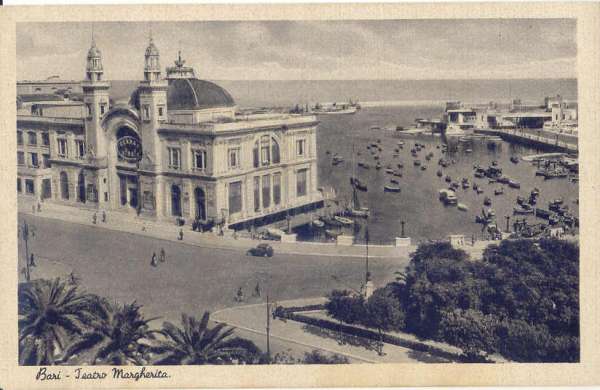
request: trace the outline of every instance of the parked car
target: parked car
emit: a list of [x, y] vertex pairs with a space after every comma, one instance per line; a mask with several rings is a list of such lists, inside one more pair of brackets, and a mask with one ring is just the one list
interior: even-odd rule
[[270, 245], [265, 243], [261, 243], [254, 248], [249, 249], [246, 255], [265, 257], [272, 257], [274, 253], [273, 249]]

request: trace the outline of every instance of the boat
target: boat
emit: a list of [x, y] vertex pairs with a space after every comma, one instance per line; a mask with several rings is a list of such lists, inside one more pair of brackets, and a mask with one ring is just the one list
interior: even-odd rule
[[483, 178], [485, 176], [484, 173], [477, 171], [474, 173], [474, 177], [479, 178]]
[[467, 180], [469, 179], [463, 179], [461, 184], [463, 189], [466, 189], [470, 187], [471, 185], [469, 181]]
[[472, 187], [474, 191], [477, 191], [479, 188], [478, 184], [474, 183], [473, 183]]
[[423, 165], [419, 168], [423, 171], [427, 169], [428, 168], [424, 165]]
[[503, 175], [496, 179], [498, 183], [507, 184], [508, 184], [511, 179], [507, 176]]
[[488, 184], [493, 184], [497, 182], [497, 180], [495, 179], [490, 179], [488, 182]]
[[380, 158], [380, 156], [378, 155], [374, 155], [374, 157], [372, 157], [376, 160], [379, 160]]
[[525, 198], [522, 196], [518, 196], [516, 200], [516, 203], [520, 205], [524, 203], [525, 202]]
[[509, 187], [519, 189], [521, 186], [519, 182], [515, 180], [510, 179], [508, 182]]
[[414, 160], [414, 166], [419, 166], [421, 165], [421, 161], [419, 160]]
[[376, 167], [375, 165], [376, 170], [380, 170], [382, 168], [382, 164], [379, 162], [377, 162]]
[[451, 178], [448, 174], [445, 178], [445, 181], [449, 183], [453, 180]]
[[516, 156], [512, 156], [511, 158], [510, 156], [510, 161], [515, 164], [517, 164], [519, 162], [519, 158]]
[[385, 172], [389, 174], [393, 174], [394, 172], [394, 170], [390, 168], [386, 168], [385, 171]]
[[332, 163], [333, 165], [337, 165], [343, 162], [344, 160], [345, 159], [341, 156], [337, 154], [335, 154], [332, 159]]
[[523, 205], [518, 205], [513, 208], [513, 213], [521, 215], [532, 214], [534, 213], [534, 210], [530, 205], [526, 204], [521, 204]]
[[351, 219], [340, 216], [334, 216], [333, 219], [337, 221], [343, 225], [345, 225], [349, 226], [354, 224], [354, 221]]
[[487, 195], [484, 199], [483, 204], [486, 206], [490, 206], [492, 204], [491, 197], [490, 199]]
[[402, 172], [400, 170], [396, 170], [395, 172], [394, 170], [393, 176], [400, 177], [402, 177]]
[[319, 228], [323, 228], [325, 225], [325, 223], [323, 221], [316, 219], [317, 220], [313, 220], [312, 223], [315, 227]]
[[494, 190], [494, 195], [499, 195], [503, 194], [503, 188], [499, 188]]
[[465, 153], [472, 153], [473, 150], [469, 148], [467, 148], [466, 150], [465, 148]]
[[540, 208], [536, 208], [535, 211], [535, 216], [544, 219], [549, 219], [552, 213], [550, 211]]
[[495, 160], [493, 161], [492, 162], [492, 166], [498, 166], [498, 162]]
[[460, 186], [457, 182], [453, 182], [452, 184], [451, 182], [450, 188], [454, 190], [458, 189]]
[[328, 115], [355, 114], [357, 110], [356, 106], [346, 104], [338, 105], [335, 103], [327, 107], [324, 107], [318, 104], [311, 110], [311, 113], [317, 115]]
[[367, 191], [367, 185], [360, 182], [359, 178], [352, 177], [350, 181], [353, 190], [351, 202], [347, 209], [347, 213], [351, 216], [356, 217], [369, 217], [369, 208], [360, 207], [359, 197], [358, 196], [357, 189], [361, 191]]
[[439, 199], [446, 205], [454, 205], [458, 204], [456, 195], [454, 191], [450, 189], [441, 189], [439, 192]]
[[462, 203], [458, 203], [457, 206], [458, 209], [462, 211], [466, 211], [468, 210], [468, 206]]
[[401, 169], [404, 167], [403, 163], [398, 163], [397, 166], [400, 170]]
[[400, 192], [401, 190], [401, 189], [398, 185], [392, 184], [388, 184], [384, 186], [384, 192]]
[[480, 194], [484, 192], [485, 191], [481, 188], [477, 188], [476, 190], [477, 194]]
[[399, 184], [399, 181], [396, 179], [390, 179], [390, 183], [395, 184]]
[[353, 187], [354, 188], [364, 192], [368, 190], [368, 189], [367, 185], [361, 182], [358, 178], [352, 177], [350, 179], [350, 183]]

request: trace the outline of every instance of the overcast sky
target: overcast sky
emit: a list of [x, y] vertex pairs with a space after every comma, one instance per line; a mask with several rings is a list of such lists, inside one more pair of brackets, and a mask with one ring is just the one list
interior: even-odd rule
[[[571, 19], [478, 20], [412, 20], [313, 22], [228, 22], [94, 23], [93, 28], [98, 48], [102, 51], [106, 79], [142, 79], [144, 51], [151, 31], [161, 55], [161, 67], [170, 66], [181, 48], [186, 63], [194, 67], [199, 78], [217, 80], [386, 79], [491, 79], [514, 78], [576, 78], [576, 22]], [[23, 23], [17, 25], [17, 75], [19, 79], [39, 79], [54, 75], [67, 79], [82, 79], [84, 74], [86, 53], [91, 43], [92, 23]]]

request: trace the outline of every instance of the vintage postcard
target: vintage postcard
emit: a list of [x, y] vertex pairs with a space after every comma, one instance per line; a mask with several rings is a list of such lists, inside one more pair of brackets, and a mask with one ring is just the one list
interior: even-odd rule
[[2, 325], [0, 389], [74, 388], [125, 388], [574, 384], [598, 384], [597, 201], [600, 5], [592, 3], [472, 4], [34, 7], [1, 9], [2, 195]]

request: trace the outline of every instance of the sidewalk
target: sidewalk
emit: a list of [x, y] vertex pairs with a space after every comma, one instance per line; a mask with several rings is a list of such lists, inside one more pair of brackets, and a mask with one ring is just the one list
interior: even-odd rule
[[[57, 204], [49, 202], [41, 204], [41, 212], [33, 211], [34, 200], [25, 199], [18, 197], [19, 213], [45, 218], [55, 219], [73, 223], [141, 235], [169, 241], [178, 241], [179, 231], [183, 230], [184, 236], [182, 242], [186, 244], [218, 249], [246, 251], [261, 242], [267, 242], [273, 247], [276, 253], [303, 255], [347, 257], [355, 257], [362, 258], [366, 255], [364, 246], [347, 246], [328, 243], [298, 242], [286, 243], [275, 241], [262, 241], [239, 237], [235, 238], [230, 235], [220, 236], [211, 232], [200, 233], [192, 231], [190, 226], [175, 226], [174, 224], [154, 221], [123, 212], [115, 211], [107, 212], [107, 223], [101, 222], [102, 212]], [[369, 258], [408, 258], [409, 254], [415, 250], [416, 246], [399, 247], [369, 246]], [[95, 212], [97, 213], [97, 223], [93, 224], [92, 219]]]
[[[377, 352], [374, 344], [371, 340], [355, 338], [348, 339], [342, 344], [338, 337], [334, 337], [331, 332], [320, 331], [316, 328], [296, 321], [286, 321], [270, 318], [270, 337], [304, 346], [308, 346], [328, 352], [343, 355], [355, 360], [372, 363], [413, 363], [417, 362], [440, 363], [449, 362], [448, 360], [423, 352], [390, 344], [384, 344], [384, 355], [380, 356]], [[229, 308], [211, 313], [211, 321], [224, 323], [237, 328], [266, 336], [267, 316], [266, 304], [256, 304]], [[286, 306], [302, 306], [313, 304], [323, 303], [325, 298], [313, 298], [287, 301], [277, 303]]]

